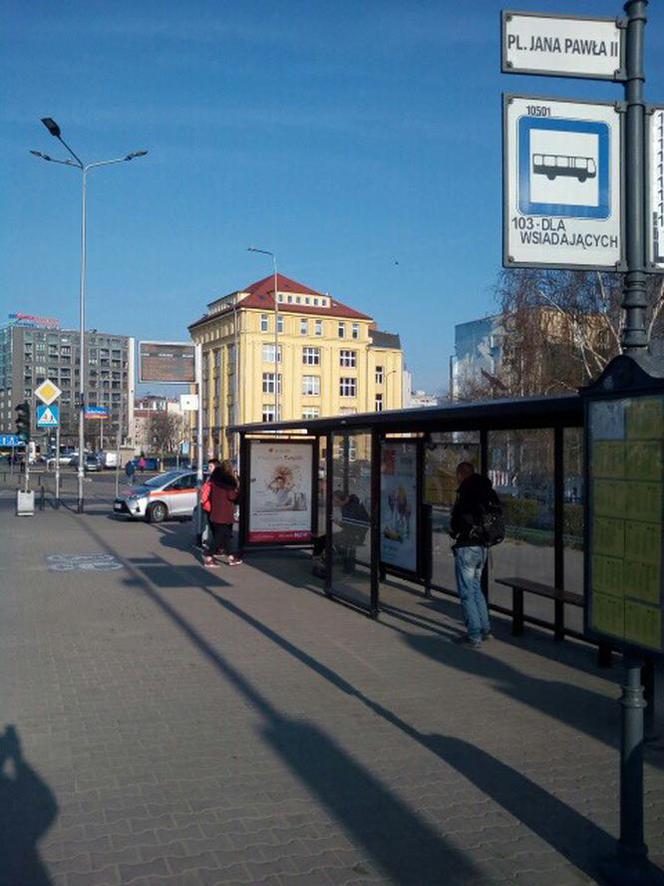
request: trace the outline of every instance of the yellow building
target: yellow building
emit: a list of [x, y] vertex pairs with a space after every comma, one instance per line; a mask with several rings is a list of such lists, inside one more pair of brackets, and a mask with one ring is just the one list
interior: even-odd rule
[[[276, 307], [274, 296], [274, 279], [272, 275], [246, 288], [211, 302], [205, 315], [188, 327], [193, 341], [203, 345], [203, 415], [205, 451], [225, 457], [234, 453], [229, 426], [242, 423], [276, 421], [278, 401], [280, 419], [287, 420], [398, 408], [402, 407], [403, 357], [398, 335], [378, 331], [372, 318], [318, 291], [278, 274]], [[275, 378], [275, 352], [278, 345], [277, 381]]]

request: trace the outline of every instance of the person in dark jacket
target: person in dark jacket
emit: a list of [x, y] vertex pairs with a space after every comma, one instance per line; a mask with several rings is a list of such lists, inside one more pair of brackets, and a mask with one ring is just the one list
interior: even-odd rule
[[451, 516], [450, 534], [454, 540], [455, 575], [467, 633], [459, 638], [459, 642], [467, 644], [474, 648], [480, 648], [484, 639], [489, 639], [492, 635], [487, 603], [481, 588], [481, 577], [486, 563], [488, 551], [483, 535], [482, 511], [495, 494], [489, 479], [476, 473], [472, 464], [467, 461], [457, 465], [456, 474], [458, 485], [457, 495]]
[[208, 514], [211, 532], [206, 556], [204, 558], [204, 566], [213, 567], [219, 566], [214, 557], [220, 553], [227, 555], [228, 565], [235, 566], [241, 564], [243, 560], [230, 554], [235, 505], [239, 497], [239, 484], [231, 463], [225, 460], [214, 469], [206, 485], [208, 489], [201, 497], [202, 504]]

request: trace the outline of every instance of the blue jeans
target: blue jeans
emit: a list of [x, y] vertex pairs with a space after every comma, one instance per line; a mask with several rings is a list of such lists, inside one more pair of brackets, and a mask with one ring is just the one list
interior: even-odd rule
[[487, 603], [481, 588], [481, 578], [488, 554], [488, 549], [480, 546], [459, 547], [455, 551], [455, 575], [468, 635], [471, 640], [481, 640], [481, 635], [490, 632], [490, 624]]

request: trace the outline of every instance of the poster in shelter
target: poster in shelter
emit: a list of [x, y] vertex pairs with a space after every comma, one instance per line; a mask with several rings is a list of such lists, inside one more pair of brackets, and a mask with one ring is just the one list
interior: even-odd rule
[[398, 443], [384, 442], [381, 449], [381, 562], [411, 572], [417, 572], [417, 542], [418, 524], [417, 501], [417, 446], [416, 442]]
[[309, 542], [312, 535], [312, 484], [313, 450], [311, 445], [296, 443], [251, 441], [248, 531], [248, 541], [252, 543]]

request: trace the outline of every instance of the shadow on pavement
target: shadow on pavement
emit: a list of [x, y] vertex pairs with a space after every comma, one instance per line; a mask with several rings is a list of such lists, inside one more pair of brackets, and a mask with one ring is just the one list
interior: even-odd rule
[[129, 558], [123, 562], [130, 564], [142, 573], [148, 581], [159, 588], [167, 589], [202, 587], [212, 584], [216, 586], [229, 586], [229, 582], [221, 578], [217, 569], [208, 569], [198, 564], [175, 567], [158, 556], [138, 558]]
[[0, 885], [5, 886], [48, 886], [51, 880], [39, 856], [37, 844], [53, 823], [57, 815], [58, 807], [53, 792], [25, 760], [22, 754], [19, 738], [14, 726], [7, 726], [0, 738]]
[[[249, 681], [212, 648], [202, 636], [151, 587], [149, 582], [130, 565], [135, 577], [127, 583], [139, 588], [162, 610], [218, 669], [264, 716], [263, 734], [293, 771], [372, 857], [378, 866], [399, 883], [471, 883], [482, 877], [469, 860], [452, 846], [316, 726], [284, 716]], [[607, 883], [599, 867], [602, 857], [615, 850], [616, 843], [607, 832], [517, 771], [475, 746], [454, 738], [422, 733], [389, 709], [365, 695], [342, 676], [210, 588], [200, 584], [201, 589], [225, 611], [230, 612], [348, 696], [356, 700], [452, 767], [579, 869], [601, 884]], [[588, 720], [601, 713], [605, 718], [609, 701], [575, 687], [534, 679], [492, 658], [461, 649], [437, 638], [416, 636], [413, 645], [425, 654], [445, 652], [445, 663], [482, 676], [495, 676], [496, 669], [511, 689], [522, 686], [513, 696], [564, 722], [569, 709], [580, 706], [585, 721], [580, 728], [588, 732]], [[112, 554], [119, 556], [90, 526], [87, 531]], [[542, 703], [542, 697], [553, 691], [553, 703]], [[522, 689], [530, 683], [537, 685], [533, 691]], [[606, 742], [605, 734], [595, 736]], [[582, 718], [574, 711], [573, 720]]]
[[[396, 882], [418, 884], [440, 882], [453, 886], [478, 882], [480, 873], [466, 856], [450, 844], [430, 825], [315, 725], [283, 715], [270, 703], [269, 699], [212, 647], [198, 631], [160, 595], [152, 580], [130, 561], [124, 560], [133, 577], [125, 580], [126, 585], [141, 591], [172, 621], [201, 653], [263, 717], [261, 733], [297, 777], [341, 825], [354, 841], [369, 854], [378, 868]], [[91, 526], [81, 524], [94, 539], [116, 558], [123, 559]], [[175, 572], [186, 571], [187, 567], [179, 567], [163, 561], [164, 567]], [[218, 602], [222, 602], [206, 584], [197, 585]], [[356, 869], [358, 877], [372, 872]]]

